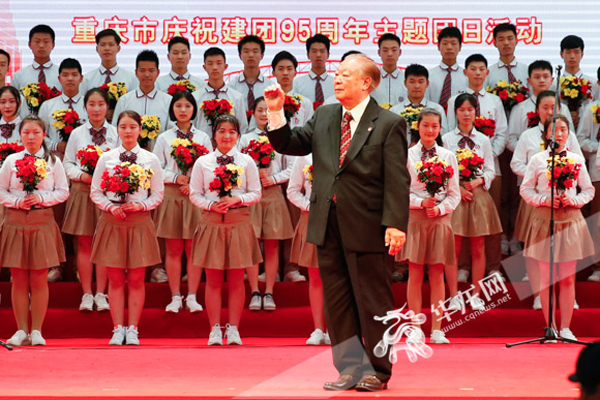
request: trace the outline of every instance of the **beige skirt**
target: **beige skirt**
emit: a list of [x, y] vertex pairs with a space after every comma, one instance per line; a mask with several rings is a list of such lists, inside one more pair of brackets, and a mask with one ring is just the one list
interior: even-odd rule
[[528, 203], [521, 198], [515, 223], [514, 235], [519, 241], [524, 242], [525, 240], [525, 235], [531, 225], [533, 214], [536, 208]]
[[5, 207], [2, 205], [0, 205], [0, 225], [2, 221], [3, 221], [5, 213]]
[[497, 234], [502, 232], [501, 222], [493, 200], [487, 190], [478, 185], [473, 192], [473, 199], [469, 202], [461, 201], [452, 214], [452, 228], [455, 235], [466, 237], [479, 237]]
[[262, 188], [262, 197], [259, 203], [250, 206], [251, 220], [257, 238], [264, 239], [280, 240], [291, 239], [294, 235], [294, 231], [288, 207], [284, 198], [282, 189], [280, 185]]
[[194, 235], [191, 258], [193, 264], [204, 268], [221, 270], [246, 268], [261, 262], [262, 257], [256, 236], [250, 220], [250, 210], [246, 207], [244, 208], [230, 210], [225, 214], [203, 211], [201, 217], [199, 226]]
[[457, 265], [455, 250], [455, 246], [454, 233], [452, 227], [452, 218], [450, 214], [434, 218], [427, 217], [425, 210], [409, 209], [408, 231], [407, 240], [400, 253], [396, 254], [396, 261], [402, 261], [407, 260], [413, 263], [421, 265], [429, 264], [430, 265], [436, 264], [453, 265]]
[[156, 226], [156, 234], [158, 238], [173, 239], [192, 239], [195, 231], [200, 221], [201, 209], [193, 205], [187, 196], [183, 195], [179, 189], [179, 185], [166, 184], [165, 187], [165, 192], [163, 201], [153, 214], [154, 222]]
[[5, 267], [32, 270], [40, 270], [57, 266], [66, 261], [65, 252], [60, 230], [55, 220], [52, 208], [28, 211], [6, 208], [4, 219], [0, 227], [0, 266]]
[[300, 216], [292, 241], [290, 253], [290, 262], [298, 265], [302, 267], [313, 268], [318, 268], [317, 246], [306, 241], [307, 236], [309, 212], [303, 211]]
[[92, 202], [89, 196], [90, 192], [90, 186], [82, 182], [72, 182], [69, 197], [66, 203], [64, 219], [62, 226], [62, 232], [68, 234], [79, 236], [93, 236], [98, 220], [101, 214], [101, 210]]
[[[570, 208], [559, 208], [554, 210], [555, 227], [555, 237], [554, 262], [561, 262], [579, 260], [585, 258], [594, 254], [594, 245], [586, 222], [581, 213], [580, 209], [568, 207]], [[550, 215], [551, 209], [548, 207], [536, 207], [533, 213], [531, 223], [524, 237], [525, 247], [523, 253], [524, 257], [530, 257], [542, 261], [549, 262], [550, 234]]]
[[94, 264], [116, 268], [136, 268], [152, 266], [161, 263], [159, 247], [156, 237], [154, 225], [150, 213], [148, 211], [128, 214], [124, 220], [119, 219], [106, 211], [101, 214], [93, 239], [93, 244], [91, 256], [91, 260]]

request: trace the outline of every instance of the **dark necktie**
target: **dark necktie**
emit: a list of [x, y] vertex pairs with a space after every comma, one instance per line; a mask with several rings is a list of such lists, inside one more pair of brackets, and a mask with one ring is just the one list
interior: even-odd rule
[[181, 75], [179, 75], [175, 78], [177, 81], [181, 81], [187, 79]]
[[255, 98], [253, 90], [254, 84], [255, 83], [251, 84], [247, 82], [246, 82], [248, 89], [247, 101], [248, 105], [248, 110], [253, 110], [255, 101]]
[[12, 134], [15, 128], [16, 124], [12, 123], [8, 123], [0, 125], [0, 129], [1, 135], [3, 138], [8, 139]]
[[596, 140], [599, 141], [600, 141], [600, 128], [599, 128], [596, 136]]
[[320, 82], [323, 79], [319, 76], [316, 76], [315, 93], [315, 101], [321, 104], [325, 103], [324, 102], [324, 96], [322, 86]]
[[66, 100], [66, 104], [67, 104], [69, 109], [73, 109], [74, 100], [72, 98], [68, 98], [67, 102]]
[[219, 99], [219, 95], [220, 93], [224, 93], [225, 92], [219, 89], [215, 89], [211, 91], [215, 96], [215, 99]]
[[482, 96], [479, 92], [474, 92], [473, 95], [475, 97], [476, 103], [476, 117], [479, 117], [481, 114], [481, 109], [480, 104], [479, 97]]
[[230, 164], [234, 163], [234, 157], [232, 156], [223, 155], [218, 157], [217, 158], [217, 163], [221, 166], [227, 166], [225, 165]]
[[506, 64], [503, 66], [507, 69], [508, 73], [508, 76], [509, 84], [512, 84], [516, 82], [516, 79], [512, 71], [513, 66]]
[[105, 133], [106, 135], [106, 127], [103, 127], [97, 130], [94, 127], [90, 128], [90, 135], [92, 136], [92, 140], [95, 145], [100, 146], [106, 142]]
[[340, 168], [345, 158], [348, 149], [351, 141], [351, 131], [350, 122], [353, 118], [350, 112], [346, 111], [344, 115], [342, 122], [341, 128], [340, 151], [339, 164]]
[[426, 149], [423, 145], [421, 151], [422, 149], [421, 160], [424, 161], [425, 161], [437, 155], [436, 152], [435, 146], [431, 147], [430, 149]]
[[461, 148], [465, 148], [465, 146], [468, 146], [472, 151], [475, 147], [475, 143], [469, 136], [461, 135], [462, 136], [460, 140], [458, 142], [458, 146]]
[[560, 157], [560, 158], [568, 156], [567, 155], [567, 151], [565, 150], [562, 151], [558, 153], [556, 153], [554, 154]]
[[451, 96], [452, 74], [451, 76], [452, 70], [451, 66], [443, 69], [447, 71], [447, 74], [444, 80], [439, 104], [445, 109], [443, 110], [447, 110], [447, 103]]
[[135, 153], [131, 153], [123, 152], [125, 153], [121, 153], [119, 157], [121, 162], [128, 162], [133, 164], [137, 162], [137, 156]]
[[107, 69], [101, 73], [105, 75], [105, 79], [104, 84], [108, 84], [113, 80], [111, 79], [112, 71], [109, 69]]
[[35, 69], [37, 69], [39, 70], [38, 77], [38, 82], [41, 83], [46, 83], [46, 77], [44, 71], [45, 67], [42, 65]]
[[193, 134], [191, 131], [191, 130], [186, 133], [183, 132], [179, 129], [177, 129], [176, 132], [177, 138], [180, 139], [186, 139], [191, 141], [193, 136]]

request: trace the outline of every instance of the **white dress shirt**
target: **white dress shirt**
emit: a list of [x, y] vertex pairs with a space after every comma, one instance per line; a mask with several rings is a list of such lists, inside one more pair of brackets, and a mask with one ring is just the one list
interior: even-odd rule
[[[100, 87], [105, 84], [107, 68], [101, 65], [100, 66], [86, 73], [80, 86], [80, 92], [85, 95], [89, 89]], [[132, 72], [117, 65], [110, 69], [111, 75], [111, 82], [117, 83], [120, 82], [124, 82], [128, 92], [130, 92], [138, 88], [139, 82], [135, 74]]]
[[[225, 85], [220, 90], [217, 98], [229, 100], [233, 105], [233, 113], [240, 123], [240, 134], [246, 132], [248, 127], [246, 110], [247, 112], [247, 99], [243, 97], [241, 93]], [[214, 99], [217, 97], [212, 87], [207, 82], [204, 85], [199, 87], [193, 94], [198, 106], [198, 112], [195, 122], [195, 126], [199, 129], [207, 133], [212, 137], [212, 125], [207, 121], [201, 108], [203, 101]]]
[[[477, 177], [480, 177], [484, 179], [484, 183], [483, 187], [488, 191], [495, 176], [494, 158], [490, 141], [487, 136], [473, 128], [469, 136], [475, 144], [475, 148], [471, 149], [473, 153], [477, 154], [484, 159], [484, 165], [482, 170]], [[455, 153], [457, 149], [459, 149], [458, 143], [463, 136], [458, 128], [456, 128], [442, 137], [443, 143], [443, 147]], [[470, 148], [467, 145], [466, 148]]]
[[[551, 196], [551, 192], [549, 184], [549, 180], [546, 174], [547, 170], [547, 159], [550, 157], [548, 149], [533, 156], [530, 161], [527, 167], [526, 173], [520, 188], [520, 193], [523, 199], [529, 204], [537, 207], [542, 205], [545, 201], [545, 199]], [[595, 191], [590, 179], [585, 163], [585, 159], [580, 155], [567, 151], [567, 156], [572, 158], [581, 165], [579, 176], [572, 188], [566, 189], [566, 194], [573, 199], [574, 207], [578, 208], [582, 207], [593, 199]], [[577, 194], [577, 186], [581, 190]]]
[[[215, 179], [214, 170], [219, 166], [216, 158], [223, 155], [219, 150], [215, 150], [214, 152], [199, 158], [194, 165], [190, 181], [190, 199], [193, 204], [204, 210], [210, 210], [211, 205], [220, 200], [218, 192], [214, 192], [209, 190], [210, 183]], [[241, 198], [243, 207], [259, 202], [261, 198], [261, 184], [258, 170], [253, 159], [249, 156], [232, 149], [225, 155], [234, 157], [234, 165], [244, 168], [244, 172], [241, 176], [242, 182], [240, 187], [234, 186], [231, 191], [231, 196], [238, 196]]]
[[394, 106], [401, 103], [407, 99], [407, 91], [404, 85], [404, 72], [399, 69], [389, 73], [382, 67], [380, 68], [381, 76], [381, 80], [378, 87], [371, 95], [380, 105], [386, 103], [388, 103]]
[[21, 142], [20, 137], [20, 133], [19, 133], [21, 121], [22, 121], [21, 117], [17, 114], [16, 118], [9, 122], [6, 122], [4, 118], [0, 118], [0, 125], [9, 124], [14, 124], [15, 126], [13, 130], [12, 131], [11, 135], [6, 138], [0, 135], [0, 143], [12, 143], [16, 142], [20, 143]]
[[[35, 61], [32, 64], [22, 68], [14, 73], [11, 82], [11, 86], [13, 86], [19, 90], [23, 87], [30, 83], [39, 83], [39, 70], [40, 64]], [[59, 66], [50, 61], [44, 64], [44, 72], [46, 80], [46, 84], [51, 88], [56, 87], [57, 89], [62, 91], [62, 86], [58, 80], [59, 70]]]
[[[514, 152], [510, 165], [512, 170], [517, 176], [517, 184], [520, 185], [527, 169], [527, 167], [533, 155], [542, 152], [541, 144], [543, 141], [543, 125], [539, 124], [538, 126], [528, 129], [521, 135]], [[566, 148], [570, 151], [575, 153], [583, 157], [580, 147], [575, 135], [570, 131], [566, 144]]]
[[430, 69], [429, 70], [429, 86], [425, 96], [430, 100], [437, 103], [440, 103], [440, 99], [445, 79], [448, 73], [447, 68], [451, 68], [451, 91], [450, 95], [451, 97], [467, 89], [468, 83], [466, 76], [464, 74], [464, 68], [460, 67], [457, 62], [451, 67], [441, 62], [440, 64]]
[[[177, 128], [172, 128], [160, 135], [157, 139], [153, 152], [158, 158], [163, 171], [163, 178], [165, 183], [175, 184], [178, 176], [183, 174], [172, 155], [171, 154], [172, 148], [171, 144], [177, 137]], [[192, 141], [205, 147], [209, 152], [213, 152], [212, 144], [208, 134], [193, 127], [189, 131], [193, 134]], [[191, 167], [185, 175], [191, 176]]]
[[288, 200], [302, 211], [308, 212], [310, 207], [310, 197], [312, 190], [312, 183], [309, 182], [304, 171], [305, 166], [312, 164], [312, 154], [305, 155], [307, 156], [296, 157], [293, 165], [290, 179], [288, 184], [287, 195]]
[[[272, 160], [268, 170], [268, 175], [274, 180], [275, 184], [281, 184], [288, 181], [290, 178], [292, 168], [294, 163], [295, 157], [280, 154], [275, 151], [275, 158]], [[248, 146], [252, 140], [258, 141], [262, 132], [260, 129], [256, 128], [255, 129], [242, 136], [238, 141], [237, 147], [239, 151]]]
[[138, 202], [143, 205], [145, 211], [150, 211], [158, 207], [163, 200], [164, 192], [164, 186], [161, 167], [158, 158], [152, 153], [147, 151], [136, 145], [131, 151], [127, 151], [121, 146], [102, 154], [98, 162], [92, 181], [90, 195], [91, 200], [101, 209], [108, 212], [109, 208], [116, 202], [122, 201], [114, 192], [105, 192], [101, 187], [103, 171], [108, 171], [112, 177], [114, 167], [121, 164], [120, 158], [120, 154], [126, 152], [136, 154], [137, 156], [136, 164], [146, 169], [150, 169], [154, 172], [150, 180], [150, 189], [139, 188], [135, 193], [128, 194], [125, 199], [126, 202]]
[[[311, 100], [309, 102], [315, 102], [315, 90], [317, 74], [311, 70], [308, 74], [297, 75], [293, 83], [293, 91]], [[334, 95], [333, 84], [334, 77], [325, 72], [323, 74], [319, 75], [324, 98], [324, 100]]]
[[[235, 90], [241, 94], [246, 101], [246, 109], [250, 109], [247, 101], [249, 89], [243, 70], [236, 76], [231, 79], [227, 85], [229, 87]], [[264, 95], [264, 89], [269, 86], [275, 83], [273, 80], [266, 78], [260, 71], [258, 77], [253, 86], [253, 91], [255, 99]]]
[[84, 106], [84, 100], [81, 92], [71, 98], [73, 102], [71, 107], [68, 102], [70, 98], [64, 94], [55, 98], [45, 101], [40, 108], [38, 115], [43, 120], [46, 125], [47, 133], [45, 140], [46, 144], [51, 151], [56, 151], [59, 143], [63, 141], [59, 133], [53, 125], [54, 121], [52, 114], [59, 110], [72, 108], [78, 115], [82, 124], [87, 121], [87, 113]]
[[[94, 145], [90, 131], [92, 125], [88, 122], [77, 128], [72, 132], [66, 147], [63, 163], [68, 178], [74, 181], [80, 181], [83, 174], [88, 172], [83, 169], [76, 153], [81, 149], [87, 148], [88, 145]], [[106, 131], [105, 137], [106, 141], [102, 145], [98, 146], [104, 151], [117, 148], [120, 144], [120, 139], [115, 128], [106, 121], [102, 124]]]
[[[171, 70], [171, 72], [158, 78], [155, 83], [156, 87], [159, 91], [167, 93], [169, 88], [172, 84], [176, 84], [180, 79], [177, 79], [180, 75]], [[202, 87], [206, 83], [203, 79], [196, 77], [192, 75], [188, 71], [182, 75], [183, 80], [188, 80], [198, 88]]]
[[124, 95], [119, 99], [115, 108], [113, 123], [116, 127], [118, 117], [124, 110], [133, 110], [140, 114], [140, 116], [149, 115], [157, 116], [160, 120], [161, 124], [161, 128], [159, 134], [169, 129], [172, 124], [169, 118], [169, 108], [172, 98], [171, 96], [154, 88], [151, 92], [146, 95], [139, 89]]
[[[442, 106], [437, 103], [430, 101], [425, 98], [423, 98], [419, 104], [412, 104], [408, 97], [407, 99], [391, 108], [390, 111], [394, 113], [399, 115], [405, 109], [409, 107], [414, 107], [432, 108], [440, 112], [441, 116], [441, 125], [440, 136], [448, 132], [448, 123], [446, 113]], [[410, 142], [410, 132], [407, 132], [407, 138], [409, 144]]]
[[[66, 201], [69, 196], [69, 190], [68, 181], [62, 164], [59, 158], [51, 156], [46, 168], [47, 176], [37, 184], [37, 188], [32, 192], [41, 198], [40, 206], [47, 208]], [[8, 156], [0, 169], [0, 204], [9, 208], [18, 208], [18, 202], [28, 194], [23, 190], [23, 186], [16, 174], [17, 174], [16, 162], [29, 154], [26, 149], [22, 151]], [[34, 156], [39, 158], [43, 158], [45, 150], [41, 149]]]
[[[458, 166], [456, 157], [453, 152], [435, 144], [434, 146], [437, 156], [453, 168], [454, 173], [448, 182], [446, 188], [442, 188], [435, 196], [441, 216], [448, 214], [455, 210], [461, 200], [459, 174]], [[418, 180], [418, 172], [414, 165], [421, 161], [422, 153], [424, 147], [420, 141], [414, 146], [408, 149], [407, 167], [411, 177], [410, 195], [410, 209], [421, 209], [423, 200], [432, 196], [426, 191], [426, 185]]]
[[[563, 76], [567, 77], [574, 76], [581, 79], [585, 79], [589, 81], [589, 82], [592, 86], [592, 100], [594, 100], [598, 99], [599, 88], [597, 83], [598, 79], [592, 76], [585, 74], [584, 74], [582, 70], [580, 70], [574, 74], [569, 73], [565, 70], [563, 74]], [[589, 104], [590, 100], [586, 100], [583, 104]]]
[[600, 101], [595, 101], [588, 104], [580, 109], [580, 118], [577, 131], [577, 138], [582, 150], [587, 158], [590, 169], [589, 172], [592, 182], [600, 181], [600, 170], [594, 167], [597, 163], [598, 144], [597, 135], [600, 130], [600, 123], [595, 122], [591, 108], [594, 104], [600, 107]]
[[489, 73], [484, 84], [484, 88], [490, 87], [494, 88], [499, 81], [503, 81], [509, 82], [507, 65], [511, 66], [511, 71], [517, 81], [521, 81], [521, 85], [528, 87], [528, 83], [527, 80], [529, 76], [528, 69], [528, 65], [522, 62], [518, 62], [514, 57], [513, 61], [507, 64], [500, 59], [495, 63], [489, 67]]

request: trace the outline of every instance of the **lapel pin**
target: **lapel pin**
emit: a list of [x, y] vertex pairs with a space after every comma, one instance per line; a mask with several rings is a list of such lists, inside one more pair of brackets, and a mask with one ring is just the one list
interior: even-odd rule
[[373, 129], [371, 125], [370, 127], [367, 128], [369, 129], [367, 129], [369, 132]]

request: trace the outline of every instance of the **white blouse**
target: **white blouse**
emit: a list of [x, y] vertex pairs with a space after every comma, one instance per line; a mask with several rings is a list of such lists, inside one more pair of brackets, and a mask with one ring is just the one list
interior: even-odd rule
[[[69, 190], [68, 181], [61, 161], [55, 156], [53, 161], [50, 159], [47, 163], [47, 176], [37, 184], [37, 189], [32, 192], [41, 198], [40, 207], [50, 207], [66, 201], [69, 195]], [[24, 190], [19, 178], [17, 178], [17, 169], [15, 163], [27, 155], [31, 155], [25, 150], [8, 156], [0, 169], [0, 204], [10, 208], [18, 208], [17, 203], [28, 194]], [[44, 150], [40, 149], [34, 156], [42, 158], [44, 154]]]
[[[194, 165], [190, 181], [190, 199], [193, 204], [204, 210], [210, 210], [211, 204], [220, 201], [218, 193], [209, 190], [210, 183], [215, 179], [214, 170], [218, 167], [217, 158], [223, 155], [219, 150], [215, 151], [198, 159]], [[241, 187], [234, 187], [231, 191], [232, 196], [239, 196], [242, 201], [242, 205], [247, 206], [259, 202], [261, 198], [261, 185], [258, 170], [253, 159], [249, 156], [233, 149], [225, 155], [234, 157], [234, 165], [244, 168]]]
[[[542, 206], [546, 198], [551, 197], [551, 191], [549, 185], [549, 180], [546, 174], [547, 168], [547, 160], [549, 157], [549, 149], [534, 155], [529, 162], [523, 181], [520, 188], [520, 193], [523, 199], [529, 204], [537, 207]], [[566, 156], [572, 158], [581, 165], [579, 176], [573, 187], [566, 190], [566, 194], [571, 197], [576, 208], [580, 208], [591, 201], [594, 196], [595, 190], [592, 184], [585, 164], [585, 160], [581, 155], [568, 151]], [[577, 185], [580, 189], [580, 193], [577, 193]]]
[[[140, 188], [135, 193], [127, 195], [126, 202], [140, 202], [146, 211], [152, 210], [158, 207], [163, 200], [164, 192], [164, 186], [161, 167], [158, 158], [154, 154], [143, 149], [136, 145], [129, 153], [137, 154], [137, 159], [136, 163], [144, 168], [149, 168], [154, 172], [150, 180], [150, 190]], [[101, 187], [103, 171], [108, 171], [111, 176], [114, 167], [121, 164], [120, 158], [120, 154], [127, 152], [122, 145], [114, 149], [102, 154], [99, 160], [93, 176], [91, 187], [90, 196], [91, 200], [102, 210], [107, 211], [116, 202], [121, 202], [120, 198], [112, 192], [105, 192]]]
[[20, 127], [22, 120], [20, 116], [16, 116], [16, 118], [9, 122], [6, 122], [3, 116], [0, 120], [0, 125], [9, 124], [14, 124], [15, 126], [13, 130], [12, 131], [11, 135], [6, 138], [5, 137], [0, 135], [0, 143], [12, 143], [16, 142], [20, 143], [20, 132], [19, 134]]
[[291, 175], [287, 190], [287, 197], [291, 203], [297, 207], [302, 211], [309, 211], [310, 205], [310, 197], [312, 190], [312, 183], [309, 182], [304, 171], [305, 166], [312, 165], [312, 154], [308, 154], [308, 155], [296, 158], [293, 164]]
[[[439, 192], [434, 196], [438, 202], [437, 205], [440, 211], [440, 216], [448, 214], [456, 209], [461, 199], [459, 183], [459, 173], [457, 160], [455, 154], [451, 151], [434, 144], [435, 151], [437, 156], [453, 168], [454, 174], [449, 180], [446, 188], [441, 188]], [[415, 166], [421, 159], [423, 146], [420, 141], [415, 146], [411, 147], [408, 151], [407, 167], [411, 177], [410, 196], [410, 209], [421, 209], [423, 200], [432, 196], [425, 189], [426, 185], [418, 180], [418, 172]]]
[[[295, 157], [280, 154], [276, 152], [275, 157], [271, 162], [268, 171], [268, 175], [274, 179], [276, 185], [289, 181]], [[257, 141], [260, 137], [261, 130], [259, 128], [255, 128], [254, 130], [240, 137], [236, 145], [236, 149], [239, 151], [248, 146], [251, 141], [253, 140]]]
[[[177, 138], [176, 128], [172, 128], [158, 136], [153, 152], [158, 158], [163, 171], [163, 178], [165, 183], [175, 184], [178, 176], [183, 174], [182, 173], [175, 160], [171, 155], [172, 148], [170, 143]], [[192, 126], [190, 132], [193, 134], [192, 141], [205, 147], [210, 153], [213, 150], [210, 138], [206, 133]], [[190, 168], [186, 175], [190, 177], [192, 168]]]
[[[85, 148], [89, 145], [95, 145], [92, 140], [92, 136], [90, 132], [92, 125], [88, 122], [83, 125], [73, 130], [67, 143], [63, 160], [66, 173], [69, 179], [80, 182], [82, 174], [87, 172], [82, 168], [81, 164], [76, 155], [79, 150]], [[99, 146], [104, 151], [117, 148], [120, 144], [120, 140], [118, 136], [116, 128], [109, 124], [105, 120], [103, 127], [106, 128], [105, 143]]]

